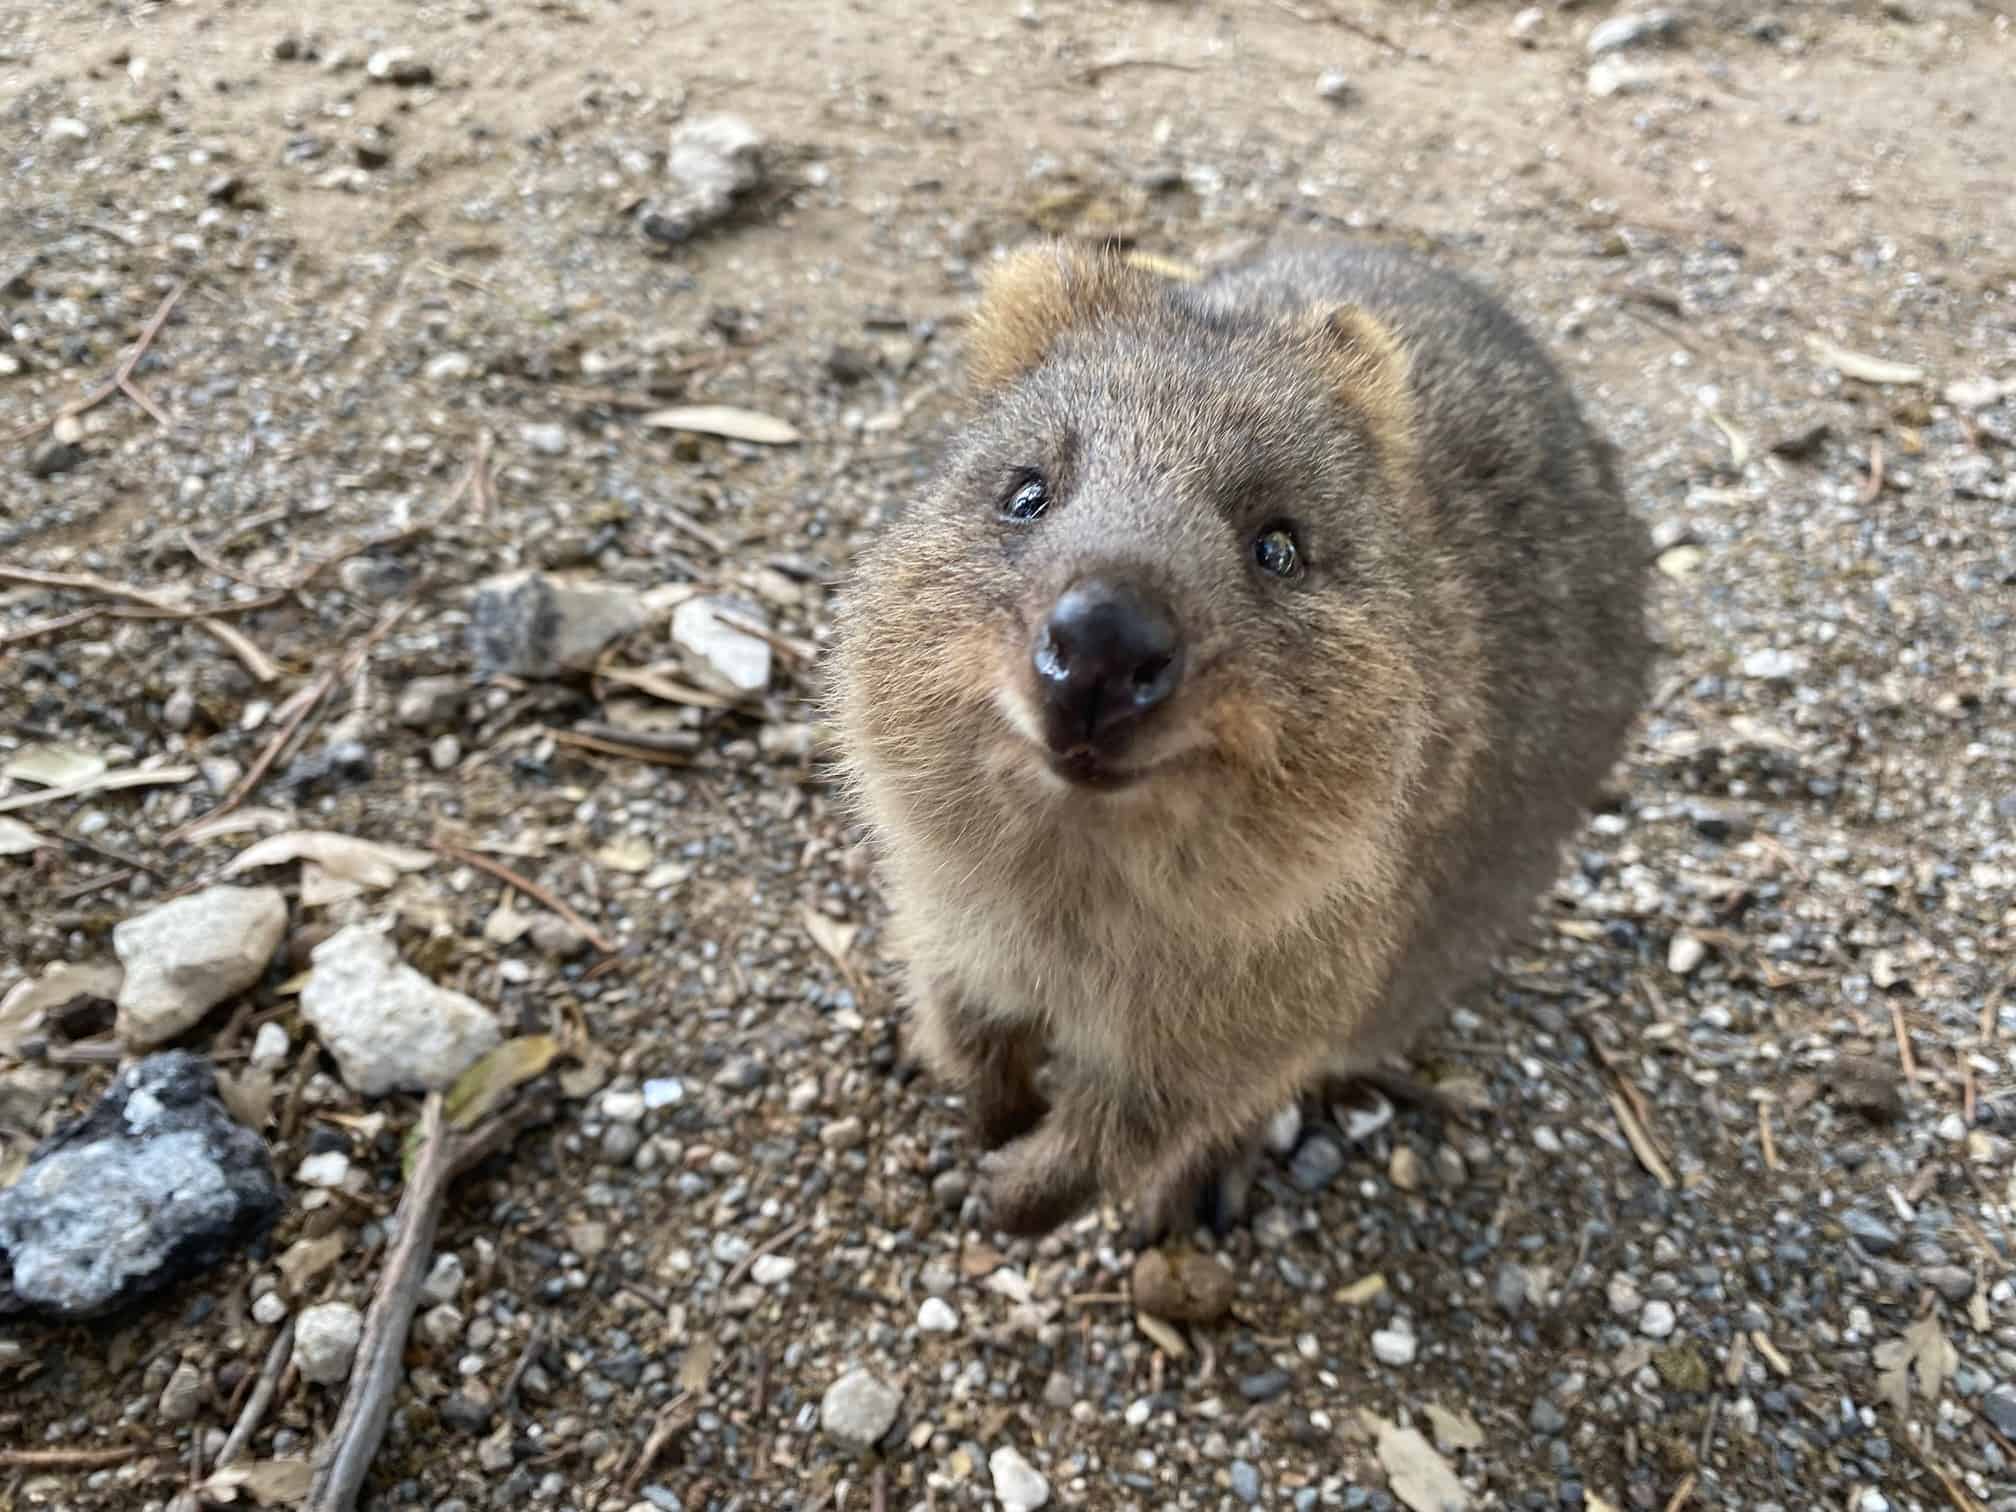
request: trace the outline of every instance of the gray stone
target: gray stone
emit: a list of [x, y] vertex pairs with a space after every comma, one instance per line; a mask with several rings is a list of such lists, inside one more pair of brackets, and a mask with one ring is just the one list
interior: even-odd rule
[[373, 53], [366, 61], [366, 73], [372, 80], [402, 87], [417, 87], [433, 84], [434, 72], [431, 65], [420, 59], [409, 48], [389, 48]]
[[830, 1151], [841, 1152], [857, 1148], [866, 1140], [864, 1121], [857, 1116], [850, 1115], [829, 1122], [820, 1131], [819, 1138], [822, 1145]]
[[360, 1094], [376, 1097], [393, 1091], [443, 1090], [502, 1039], [495, 1015], [469, 997], [441, 987], [399, 959], [389, 935], [376, 928], [352, 924], [323, 942], [311, 955], [311, 972], [300, 996], [301, 1011], [335, 1059], [343, 1080]]
[[1655, 70], [1606, 57], [1591, 67], [1587, 75], [1586, 88], [1593, 98], [1601, 99], [1647, 92], [1656, 87], [1662, 76]]
[[1305, 1140], [1296, 1151], [1290, 1166], [1290, 1175], [1297, 1187], [1305, 1193], [1315, 1193], [1329, 1186], [1344, 1169], [1344, 1151], [1339, 1142], [1327, 1134], [1318, 1133]]
[[670, 628], [674, 640], [686, 654], [699, 680], [712, 688], [736, 696], [764, 691], [771, 680], [772, 647], [763, 639], [722, 620], [716, 610], [750, 623], [763, 624], [763, 613], [753, 604], [716, 595], [686, 600], [674, 612]]
[[1594, 27], [1588, 37], [1587, 52], [1592, 57], [1650, 44], [1659, 44], [1672, 40], [1681, 31], [1681, 19], [1674, 11], [1658, 9], [1645, 11], [1619, 13]]
[[994, 1494], [1005, 1512], [1029, 1512], [1048, 1503], [1051, 1494], [1048, 1482], [1016, 1448], [1005, 1445], [993, 1451], [989, 1458], [989, 1468]]
[[30, 475], [39, 479], [46, 479], [72, 470], [82, 462], [86, 454], [79, 445], [61, 440], [50, 440], [37, 448], [31, 453], [27, 466]]
[[521, 437], [530, 449], [544, 456], [555, 457], [565, 456], [569, 448], [569, 436], [566, 427], [558, 423], [546, 422], [526, 425], [520, 430]]
[[464, 1267], [458, 1255], [452, 1250], [438, 1254], [421, 1286], [421, 1297], [429, 1303], [438, 1304], [452, 1303], [458, 1298], [465, 1279]]
[[395, 708], [396, 716], [401, 724], [418, 729], [436, 729], [453, 721], [460, 715], [469, 690], [461, 679], [449, 676], [432, 676], [415, 679], [399, 692]]
[[1493, 1283], [1493, 1298], [1499, 1310], [1509, 1315], [1516, 1315], [1527, 1306], [1530, 1296], [1529, 1276], [1525, 1269], [1517, 1264], [1508, 1262], [1497, 1270]]
[[1229, 1469], [1229, 1477], [1233, 1493], [1242, 1501], [1250, 1505], [1258, 1504], [1262, 1494], [1262, 1487], [1257, 1468], [1247, 1460], [1234, 1460]]
[[1898, 1231], [1865, 1209], [1851, 1209], [1842, 1216], [1842, 1225], [1848, 1235], [1870, 1254], [1879, 1256], [1888, 1255], [1896, 1249], [1901, 1240]]
[[844, 1374], [828, 1388], [820, 1404], [820, 1423], [823, 1431], [836, 1442], [851, 1449], [866, 1451], [882, 1439], [892, 1428], [902, 1399], [899, 1391], [865, 1370], [857, 1369]]
[[204, 1394], [202, 1376], [194, 1364], [186, 1360], [179, 1363], [163, 1388], [157, 1403], [157, 1415], [164, 1424], [173, 1426], [192, 1422], [200, 1409]]
[[477, 589], [467, 639], [480, 676], [502, 673], [524, 678], [540, 679], [591, 669], [606, 645], [642, 627], [648, 617], [642, 597], [629, 589], [608, 585], [574, 584], [529, 570], [489, 579]]
[[1535, 1400], [1529, 1416], [1529, 1423], [1535, 1432], [1551, 1437], [1562, 1433], [1567, 1425], [1566, 1418], [1560, 1408], [1548, 1397], [1542, 1396]]
[[258, 982], [279, 945], [287, 922], [286, 902], [277, 887], [212, 886], [123, 921], [113, 931], [114, 949], [126, 971], [118, 1000], [118, 1034], [124, 1043], [137, 1050], [148, 1050], [192, 1027], [215, 1005]]
[[764, 139], [748, 122], [730, 114], [713, 114], [685, 122], [673, 131], [668, 150], [667, 175], [672, 187], [663, 199], [646, 207], [640, 224], [650, 238], [670, 244], [683, 242], [727, 217], [739, 199], [762, 183]]
[[1342, 70], [1333, 68], [1324, 71], [1319, 77], [1317, 89], [1320, 98], [1335, 104], [1345, 104], [1351, 102], [1356, 92], [1349, 75]]
[[1414, 1335], [1394, 1329], [1383, 1329], [1374, 1332], [1371, 1339], [1372, 1349], [1375, 1357], [1380, 1363], [1393, 1367], [1403, 1367], [1412, 1364], [1417, 1355], [1418, 1345]]
[[1246, 1376], [1239, 1381], [1238, 1386], [1241, 1395], [1248, 1400], [1257, 1403], [1270, 1401], [1287, 1391], [1293, 1380], [1285, 1370], [1275, 1369]]
[[1673, 1334], [1677, 1325], [1677, 1319], [1674, 1307], [1664, 1300], [1654, 1299], [1644, 1304], [1639, 1320], [1639, 1331], [1646, 1336], [1656, 1340], [1665, 1339]]
[[216, 1096], [214, 1068], [205, 1058], [178, 1051], [155, 1054], [126, 1067], [92, 1111], [39, 1146], [17, 1183], [0, 1194], [0, 1315], [31, 1309], [71, 1318], [99, 1316], [205, 1269], [269, 1228], [283, 1200], [263, 1141], [232, 1119]]
[[1980, 1410], [1996, 1431], [2007, 1437], [2016, 1437], [2016, 1385], [2004, 1383], [1993, 1388], [1981, 1398]]
[[347, 1302], [328, 1302], [304, 1308], [296, 1320], [294, 1359], [303, 1378], [315, 1383], [334, 1386], [348, 1377], [361, 1338], [363, 1319], [358, 1309]]

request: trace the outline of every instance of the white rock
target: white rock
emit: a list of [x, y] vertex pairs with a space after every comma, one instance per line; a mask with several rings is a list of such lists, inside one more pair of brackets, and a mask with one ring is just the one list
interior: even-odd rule
[[1797, 678], [1808, 669], [1809, 659], [1804, 652], [1775, 648], [1763, 648], [1745, 655], [1741, 664], [1742, 675], [1752, 679], [1778, 681], [1789, 681]]
[[302, 1012], [335, 1059], [345, 1083], [366, 1096], [380, 1096], [395, 1090], [424, 1091], [444, 1088], [502, 1039], [498, 1023], [490, 1011], [465, 995], [442, 988], [400, 960], [388, 935], [376, 928], [352, 924], [326, 940], [311, 955], [311, 971], [300, 997]]
[[1651, 1339], [1664, 1339], [1672, 1335], [1677, 1325], [1677, 1318], [1673, 1306], [1664, 1300], [1654, 1299], [1645, 1303], [1639, 1318], [1639, 1331]]
[[1317, 91], [1320, 97], [1327, 101], [1340, 104], [1347, 103], [1352, 99], [1355, 93], [1350, 77], [1343, 69], [1326, 69], [1319, 77]]
[[1545, 13], [1540, 6], [1528, 6], [1515, 15], [1508, 27], [1508, 37], [1529, 47], [1545, 22]]
[[1374, 1354], [1381, 1364], [1396, 1367], [1411, 1365], [1416, 1357], [1418, 1347], [1416, 1339], [1412, 1334], [1390, 1329], [1374, 1331], [1371, 1341]]
[[1633, 1278], [1626, 1274], [1619, 1273], [1612, 1276], [1606, 1287], [1607, 1302], [1614, 1316], [1627, 1317], [1639, 1312], [1643, 1305], [1642, 1293]]
[[1684, 976], [1690, 974], [1701, 965], [1706, 955], [1706, 945], [1701, 939], [1689, 933], [1682, 932], [1675, 935], [1670, 942], [1667, 957], [1668, 969], [1676, 975]]
[[250, 1061], [253, 1066], [263, 1068], [275, 1067], [285, 1061], [292, 1046], [287, 1032], [279, 1023], [270, 1021], [260, 1026], [256, 1034], [250, 1054]]
[[472, 373], [474, 366], [473, 360], [465, 353], [451, 351], [436, 356], [427, 363], [424, 369], [425, 376], [432, 381], [448, 381], [466, 378]]
[[350, 1174], [351, 1164], [349, 1156], [341, 1151], [327, 1151], [303, 1158], [296, 1170], [296, 1179], [306, 1185], [327, 1188], [340, 1187]]
[[541, 423], [523, 426], [521, 436], [528, 447], [544, 456], [565, 456], [570, 443], [566, 427], [557, 423]]
[[1304, 1116], [1299, 1103], [1289, 1103], [1270, 1120], [1265, 1137], [1267, 1148], [1276, 1155], [1284, 1157], [1292, 1154], [1299, 1142], [1304, 1127]]
[[1020, 1452], [1011, 1446], [1001, 1446], [990, 1455], [989, 1468], [995, 1497], [1001, 1504], [1004, 1512], [1031, 1512], [1049, 1502], [1050, 1488], [1047, 1481]]
[[252, 1304], [251, 1311], [254, 1320], [263, 1326], [275, 1326], [287, 1317], [289, 1310], [286, 1300], [278, 1291], [268, 1291], [257, 1298]]
[[126, 971], [118, 999], [118, 1033], [130, 1048], [146, 1050], [178, 1035], [198, 1022], [212, 1007], [258, 982], [279, 945], [288, 919], [284, 898], [275, 886], [240, 887], [213, 886], [123, 921], [113, 931], [114, 949]]
[[421, 1294], [424, 1300], [433, 1304], [447, 1304], [456, 1300], [464, 1283], [465, 1274], [463, 1265], [458, 1254], [451, 1250], [443, 1252], [436, 1257], [421, 1287]]
[[838, 1378], [823, 1396], [820, 1408], [821, 1430], [841, 1445], [858, 1450], [868, 1450], [892, 1428], [901, 1402], [901, 1393], [865, 1370], [855, 1369]]
[[1642, 45], [1669, 40], [1680, 29], [1680, 20], [1674, 12], [1667, 10], [1652, 10], [1639, 12], [1623, 12], [1595, 25], [1587, 40], [1587, 53], [1593, 57]]
[[787, 1282], [799, 1266], [797, 1260], [784, 1256], [766, 1255], [758, 1258], [753, 1264], [750, 1273], [751, 1278], [758, 1286], [771, 1287]]
[[442, 1303], [429, 1308], [417, 1321], [420, 1333], [433, 1349], [444, 1354], [455, 1347], [462, 1337], [465, 1321], [460, 1311], [450, 1304]]
[[82, 120], [72, 117], [55, 117], [48, 122], [44, 130], [45, 137], [50, 141], [67, 142], [82, 142], [88, 140], [91, 134], [89, 126]]
[[616, 1123], [636, 1124], [642, 1121], [646, 1110], [646, 1099], [642, 1092], [610, 1090], [603, 1093], [599, 1103], [604, 1117]]
[[653, 1111], [679, 1104], [684, 1100], [685, 1090], [682, 1082], [675, 1078], [655, 1078], [644, 1081], [642, 1088], [642, 1095], [645, 1108]]
[[334, 1385], [343, 1381], [349, 1373], [361, 1336], [363, 1321], [358, 1309], [346, 1302], [329, 1302], [305, 1308], [297, 1318], [293, 1356], [303, 1378], [319, 1384]]
[[956, 1331], [959, 1325], [958, 1313], [941, 1298], [934, 1296], [926, 1299], [919, 1309], [917, 1326], [925, 1333], [948, 1334]]
[[1589, 68], [1587, 79], [1587, 90], [1592, 97], [1601, 99], [1647, 92], [1656, 86], [1662, 76], [1658, 71], [1612, 58], [1605, 58]]
[[686, 600], [675, 609], [671, 625], [672, 638], [689, 655], [704, 680], [731, 694], [757, 693], [769, 686], [773, 653], [768, 642], [717, 618], [717, 610], [751, 623], [762, 623], [761, 612], [752, 605], [714, 595]]

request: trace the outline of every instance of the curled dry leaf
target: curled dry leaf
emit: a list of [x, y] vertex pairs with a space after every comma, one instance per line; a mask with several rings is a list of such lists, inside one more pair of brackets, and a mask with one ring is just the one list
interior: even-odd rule
[[271, 1121], [275, 1099], [276, 1082], [270, 1069], [249, 1067], [239, 1073], [219, 1072], [216, 1078], [218, 1093], [225, 1106], [239, 1122], [256, 1131], [263, 1131]]
[[1745, 466], [1751, 455], [1751, 446], [1748, 440], [1731, 421], [1717, 412], [1709, 411], [1708, 418], [1723, 435], [1729, 447], [1731, 467], [1739, 470]]
[[594, 858], [599, 864], [627, 874], [639, 874], [649, 869], [655, 857], [651, 844], [641, 836], [625, 835], [613, 839], [594, 854]]
[[241, 1491], [261, 1506], [291, 1505], [305, 1500], [311, 1487], [311, 1462], [305, 1457], [291, 1457], [245, 1464], [233, 1464], [214, 1472], [200, 1487], [202, 1498], [228, 1505], [236, 1501]]
[[303, 1239], [290, 1246], [276, 1261], [288, 1293], [296, 1297], [305, 1296], [314, 1281], [341, 1258], [346, 1244], [344, 1231], [336, 1230], [316, 1238]]
[[1808, 337], [1808, 345], [1821, 362], [1840, 371], [1845, 376], [1876, 385], [1908, 385], [1922, 383], [1926, 375], [1923, 368], [1867, 355], [1843, 348], [1821, 336]]
[[103, 792], [150, 786], [171, 786], [189, 782], [200, 774], [194, 765], [142, 769], [124, 768], [105, 772], [79, 781], [41, 789], [0, 800], [0, 813], [11, 812], [51, 802]]
[[435, 864], [435, 852], [363, 840], [327, 831], [299, 830], [273, 835], [248, 847], [223, 868], [221, 875], [232, 876], [248, 870], [300, 860], [316, 864], [323, 880], [352, 883], [365, 888], [388, 888], [395, 884], [402, 874], [421, 870]]
[[498, 1109], [516, 1087], [542, 1074], [561, 1053], [561, 1042], [551, 1035], [531, 1035], [505, 1041], [476, 1062], [456, 1080], [445, 1098], [444, 1113], [449, 1128], [468, 1129]]
[[10, 818], [0, 817], [0, 856], [26, 854], [53, 842], [21, 822]]
[[723, 438], [768, 445], [792, 444], [802, 439], [797, 429], [782, 419], [762, 412], [729, 405], [690, 405], [658, 410], [644, 416], [642, 422], [646, 427], [718, 436]]
[[1485, 1441], [1481, 1427], [1466, 1413], [1445, 1408], [1437, 1404], [1428, 1404], [1424, 1410], [1438, 1447], [1448, 1453], [1480, 1449]]
[[807, 932], [820, 949], [838, 964], [845, 966], [848, 962], [848, 953], [860, 927], [841, 923], [808, 905], [801, 910]]
[[1393, 1495], [1414, 1512], [1465, 1512], [1470, 1504], [1468, 1493], [1449, 1465], [1416, 1429], [1400, 1427], [1367, 1410], [1360, 1409], [1360, 1419], [1375, 1439], [1375, 1451], [1387, 1474]]
[[44, 787], [61, 787], [89, 781], [105, 773], [110, 765], [104, 757], [68, 743], [51, 742], [24, 747], [8, 760], [0, 774], [18, 781], [31, 782]]
[[1879, 1391], [1901, 1417], [1908, 1415], [1911, 1383], [1915, 1375], [1919, 1396], [1928, 1403], [1937, 1398], [1958, 1363], [1958, 1352], [1946, 1336], [1936, 1314], [1929, 1313], [1906, 1328], [1902, 1337], [1877, 1346], [1872, 1354], [1879, 1371]]

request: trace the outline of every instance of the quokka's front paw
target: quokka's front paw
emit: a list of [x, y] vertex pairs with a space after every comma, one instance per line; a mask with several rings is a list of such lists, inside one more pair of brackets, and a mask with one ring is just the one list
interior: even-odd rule
[[1046, 1234], [1078, 1214], [1098, 1196], [1097, 1174], [1072, 1148], [1070, 1142], [1049, 1124], [981, 1157], [983, 1192], [993, 1224], [1001, 1231], [1021, 1238]]

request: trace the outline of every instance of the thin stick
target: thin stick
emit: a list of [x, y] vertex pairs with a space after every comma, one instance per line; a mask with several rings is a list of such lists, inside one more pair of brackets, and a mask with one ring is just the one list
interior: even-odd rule
[[694, 1412], [689, 1392], [681, 1391], [661, 1411], [643, 1446], [638, 1459], [624, 1479], [625, 1493], [633, 1493], [673, 1435]]
[[149, 320], [132, 350], [122, 361], [111, 378], [81, 399], [70, 402], [46, 419], [18, 429], [6, 438], [9, 443], [27, 438], [64, 418], [79, 416], [107, 400], [115, 393], [124, 391], [161, 423], [169, 424], [146, 397], [137, 391], [132, 379], [134, 370], [165, 324], [170, 313], [186, 289], [186, 283], [178, 281], [170, 290]]
[[454, 1140], [446, 1131], [441, 1093], [429, 1093], [422, 1113], [423, 1151], [397, 1209], [397, 1237], [366, 1316], [356, 1369], [331, 1434], [329, 1451], [316, 1462], [306, 1505], [310, 1512], [351, 1512], [389, 1420], [408, 1332], [419, 1296], [452, 1169]]
[[164, 838], [164, 844], [178, 844], [195, 824], [216, 819], [238, 807], [252, 793], [306, 720], [349, 669], [360, 663], [411, 608], [410, 601], [392, 605], [357, 647], [331, 663], [300, 701], [300, 706], [265, 747], [248, 771], [219, 804]]
[[108, 611], [102, 606], [96, 606], [32, 623], [19, 629], [0, 636], [0, 647], [22, 644], [89, 622], [104, 615]]
[[1769, 1102], [1758, 1102], [1758, 1120], [1761, 1150], [1765, 1164], [1768, 1170], [1776, 1173], [1780, 1168], [1772, 1129]]
[[280, 1380], [292, 1358], [295, 1321], [290, 1317], [272, 1344], [260, 1373], [248, 1399], [213, 1467], [213, 1472], [230, 1464], [249, 1444], [269, 1409]]
[[524, 1346], [519, 1355], [499, 1397], [499, 1409], [507, 1413], [511, 1411], [516, 1394], [537, 1353], [544, 1343], [547, 1329], [547, 1320], [543, 1315], [536, 1318]]
[[1092, 63], [1080, 71], [1079, 77], [1085, 83], [1096, 83], [1107, 74], [1129, 68], [1152, 68], [1191, 73], [1203, 72], [1199, 65], [1138, 55], [1119, 55]]
[[1884, 454], [1881, 437], [1873, 437], [1871, 443], [1869, 461], [1869, 475], [1861, 496], [1861, 502], [1865, 504], [1874, 502], [1881, 492], [1884, 484]]
[[788, 1226], [748, 1253], [732, 1267], [722, 1284], [719, 1294], [724, 1296], [736, 1286], [757, 1260], [773, 1252], [809, 1228], [812, 1219], [806, 1218]]
[[628, 741], [621, 741], [579, 731], [549, 729], [546, 733], [558, 744], [611, 756], [626, 758], [657, 765], [686, 768], [701, 764], [693, 751], [670, 749]]
[[[266, 682], [278, 675], [278, 668], [241, 633], [221, 623], [215, 616], [226, 613], [241, 613], [278, 603], [282, 594], [247, 603], [193, 608], [176, 604], [153, 593], [89, 574], [60, 573], [0, 564], [0, 580], [51, 588], [90, 592], [123, 600], [177, 618], [192, 619], [240, 659], [257, 681]], [[53, 620], [31, 630], [38, 634], [63, 625]]]
[[104, 1449], [65, 1448], [14, 1450], [0, 1450], [0, 1468], [47, 1469], [75, 1468], [80, 1469], [107, 1467], [124, 1463], [145, 1451], [143, 1446], [135, 1445]]
[[1615, 1116], [1631, 1148], [1645, 1168], [1664, 1189], [1671, 1190], [1675, 1185], [1673, 1174], [1637, 1113], [1623, 1095], [1612, 1089], [1607, 1094]]
[[1894, 997], [1889, 1005], [1892, 1024], [1904, 1080], [1908, 1085], [1917, 1082], [1917, 1070], [1900, 1004]]
[[616, 946], [574, 909], [549, 890], [533, 882], [506, 866], [478, 852], [447, 842], [431, 842], [431, 848], [441, 855], [464, 863], [486, 872], [557, 914], [569, 923], [604, 955], [615, 954]]
[[1663, 1512], [1678, 1512], [1692, 1496], [1697, 1483], [1697, 1477], [1693, 1472], [1689, 1472], [1678, 1485], [1666, 1504]]
[[811, 662], [817, 659], [818, 652], [816, 646], [779, 633], [732, 612], [712, 608], [709, 613], [716, 622], [762, 640], [793, 659], [802, 662]]

